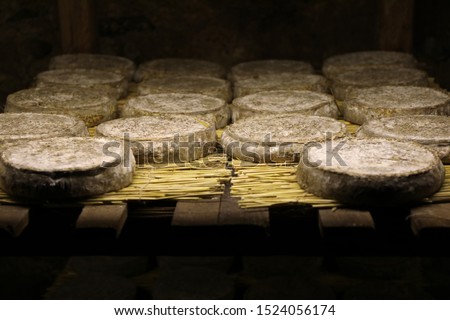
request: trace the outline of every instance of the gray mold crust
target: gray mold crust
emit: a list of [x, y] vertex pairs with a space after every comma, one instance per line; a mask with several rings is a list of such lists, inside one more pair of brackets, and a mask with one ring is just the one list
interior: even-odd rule
[[347, 98], [343, 101], [342, 108], [344, 119], [353, 123], [362, 124], [370, 120], [395, 116], [414, 115], [450, 115], [450, 96], [445, 92], [431, 88], [411, 86], [381, 86], [369, 88], [352, 90]]
[[293, 91], [281, 90], [275, 91], [265, 91], [250, 95], [234, 99], [232, 105], [232, 117], [233, 123], [239, 119], [264, 114], [268, 115], [273, 114], [294, 114], [311, 115], [331, 117], [337, 120], [339, 112], [332, 96], [327, 94], [303, 90]]
[[444, 182], [445, 170], [438, 156], [427, 148], [415, 143], [382, 139], [352, 139], [334, 140], [334, 145], [342, 144], [337, 153], [342, 163], [335, 161], [326, 161], [330, 154], [326, 152], [326, 146], [310, 148], [308, 154], [308, 161], [300, 161], [297, 172], [297, 180], [301, 187], [311, 193], [324, 198], [333, 199], [348, 205], [366, 205], [377, 206], [402, 204], [414, 202], [430, 196], [439, 190]]
[[215, 127], [192, 116], [164, 114], [165, 115], [145, 116], [134, 118], [122, 118], [103, 123], [97, 127], [96, 134], [101, 137], [107, 137], [117, 139], [125, 139], [130, 145], [132, 151], [138, 163], [158, 163], [189, 162], [200, 158], [210, 153], [215, 148], [216, 140], [216, 136]]
[[221, 142], [224, 149], [232, 157], [246, 161], [267, 163], [272, 162], [298, 162], [301, 157], [305, 144], [312, 141], [323, 141], [328, 138], [336, 138], [345, 136], [347, 132], [344, 124], [336, 120], [326, 117], [293, 115], [264, 115], [241, 119], [235, 123], [227, 127], [222, 134]]
[[129, 185], [132, 181], [135, 164], [134, 156], [130, 155], [125, 159], [124, 149], [121, 142], [108, 139], [75, 137], [63, 138], [59, 137], [27, 142], [8, 147], [0, 156], [0, 187], [11, 195], [22, 198], [31, 198], [43, 200], [48, 199], [56, 200], [60, 199], [77, 198], [102, 194], [111, 191], [116, 191]]

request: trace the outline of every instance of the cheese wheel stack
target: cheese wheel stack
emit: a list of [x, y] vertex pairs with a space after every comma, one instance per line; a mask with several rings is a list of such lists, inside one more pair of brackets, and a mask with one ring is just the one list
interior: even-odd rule
[[242, 160], [256, 163], [285, 162], [294, 163], [299, 161], [303, 155], [303, 149], [306, 144], [312, 141], [323, 141], [327, 139], [342, 137], [346, 135], [346, 129], [344, 124], [336, 120], [327, 117], [309, 116], [294, 114], [282, 115], [267, 115], [255, 116], [241, 119], [226, 128], [221, 138], [223, 147], [229, 156]]
[[413, 115], [409, 116], [399, 116], [379, 119], [366, 122], [357, 132], [357, 137], [377, 137], [400, 140], [411, 141], [422, 144], [437, 152], [443, 163], [450, 163], [450, 117], [446, 116], [426, 115]]
[[266, 91], [253, 94], [234, 99], [232, 106], [232, 118], [234, 122], [240, 119], [264, 114], [269, 115], [271, 114], [276, 115], [313, 115], [330, 117], [338, 119], [338, 110], [336, 105], [332, 96], [327, 94], [303, 90], [293, 91], [279, 90], [277, 91]]
[[198, 94], [166, 93], [168, 94], [151, 94], [129, 99], [121, 111], [121, 117], [137, 117], [147, 115], [174, 114], [182, 114], [195, 116], [204, 121], [209, 123], [217, 128], [221, 128], [225, 127], [229, 119], [229, 108], [225, 101], [220, 99]]
[[298, 74], [293, 75], [285, 74], [273, 74], [258, 78], [247, 78], [234, 82], [234, 98], [242, 97], [243, 96], [265, 91], [282, 90], [306, 90], [324, 93], [328, 93], [328, 81], [323, 76], [314, 74]]
[[410, 115], [450, 115], [450, 96], [445, 92], [435, 89], [422, 87], [406, 86], [382, 86], [355, 90], [343, 101], [341, 109], [345, 120], [358, 124], [362, 124], [369, 120], [395, 116]]
[[188, 93], [201, 94], [221, 99], [228, 102], [232, 100], [232, 93], [229, 81], [224, 79], [201, 76], [174, 76], [172, 77], [158, 77], [146, 80], [140, 83], [138, 87], [138, 94], [142, 95], [164, 93]]
[[324, 198], [333, 199], [345, 204], [356, 205], [396, 205], [418, 201], [438, 191], [443, 183], [445, 175], [445, 171], [442, 163], [437, 154], [416, 143], [383, 139], [354, 139], [349, 138], [310, 144], [306, 146], [305, 156], [299, 164], [297, 174], [298, 183], [307, 191]]
[[336, 100], [341, 101], [346, 99], [347, 94], [356, 88], [366, 88], [389, 85], [394, 86], [429, 86], [430, 84], [427, 74], [423, 71], [418, 69], [418, 64], [414, 56], [408, 53], [392, 51], [377, 51], [361, 51], [331, 56], [324, 61], [322, 67], [322, 72], [331, 83], [331, 88]]
[[258, 60], [243, 62], [232, 67], [229, 75], [229, 79], [235, 82], [250, 78], [256, 79], [266, 77], [264, 76], [283, 75], [315, 74], [313, 66], [309, 62], [297, 60], [277, 60], [273, 59], [271, 60]]
[[70, 87], [61, 88], [57, 86], [55, 87], [47, 87], [26, 89], [10, 94], [7, 98], [5, 109], [6, 113], [14, 112], [16, 113], [25, 112], [60, 114], [73, 116], [82, 119], [88, 127], [93, 127], [103, 122], [113, 119], [116, 114], [116, 107], [117, 101], [113, 98], [106, 94], [86, 88]]
[[428, 76], [425, 72], [417, 69], [401, 68], [360, 68], [336, 75], [332, 82], [331, 89], [336, 100], [342, 101], [348, 99], [351, 94], [352, 90], [377, 87], [382, 86], [412, 86], [425, 87], [429, 86]]
[[162, 59], [157, 59], [148, 61], [141, 64], [138, 67], [135, 74], [135, 81], [139, 82], [157, 77], [189, 76], [202, 76], [220, 78], [225, 78], [226, 74], [226, 71], [224, 67], [216, 63], [209, 61], [198, 59], [168, 58], [164, 58]]
[[134, 62], [124, 57], [101, 54], [94, 54], [79, 53], [75, 54], [64, 54], [55, 56], [50, 60], [49, 67], [50, 70], [59, 69], [93, 69], [117, 73], [123, 75], [127, 81], [131, 81], [133, 79], [136, 67]]
[[0, 157], [0, 187], [11, 195], [21, 198], [32, 198], [42, 200], [60, 200], [91, 196], [118, 190], [127, 186], [131, 183], [135, 166], [135, 158], [126, 153], [122, 142], [101, 138], [71, 137], [56, 137], [24, 142], [10, 146], [3, 151]]
[[4, 113], [0, 115], [0, 145], [2, 149], [12, 144], [18, 144], [22, 142], [33, 141], [47, 138], [58, 137], [80, 137], [89, 135], [87, 129], [83, 121], [73, 117], [61, 115], [44, 114], [34, 113]]
[[125, 97], [127, 95], [128, 83], [123, 75], [116, 73], [107, 71], [92, 69], [57, 69], [53, 70], [50, 70], [39, 73], [36, 78], [36, 87], [62, 86], [70, 89], [74, 87], [79, 87], [86, 88], [108, 94], [117, 99]]
[[416, 69], [418, 64], [414, 56], [408, 53], [391, 51], [375, 51], [360, 51], [335, 55], [324, 60], [322, 68], [323, 75], [332, 80], [338, 75], [352, 70], [364, 68], [389, 68], [393, 69], [402, 68], [409, 68]]
[[162, 114], [160, 115], [145, 116], [134, 118], [125, 118], [117, 119], [101, 124], [97, 128], [96, 133], [98, 136], [124, 140], [132, 151], [138, 163], [153, 163], [166, 164], [176, 162], [190, 162], [208, 154], [215, 149], [216, 138], [215, 127], [196, 118], [191, 116], [172, 114]]

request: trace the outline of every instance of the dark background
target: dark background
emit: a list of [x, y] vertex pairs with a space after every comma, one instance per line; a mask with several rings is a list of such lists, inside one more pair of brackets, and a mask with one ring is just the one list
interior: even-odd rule
[[[171, 0], [136, 1], [118, 0], [98, 0], [96, 10], [98, 34], [97, 52], [125, 56], [139, 63], [146, 60], [162, 57], [184, 57], [208, 59], [229, 66], [242, 61], [269, 58], [299, 59], [310, 61], [316, 68], [320, 68], [322, 61], [330, 55], [352, 51], [377, 49], [379, 29], [379, 0], [262, 0], [258, 1], [240, 0], [219, 1], [215, 0], [193, 0], [189, 1]], [[61, 53], [57, 1], [3, 0], [0, 4], [0, 100], [2, 104], [7, 94], [28, 86], [35, 73], [46, 69], [50, 57]], [[428, 72], [445, 88], [450, 88], [450, 18], [450, 2], [443, 0], [415, 0], [412, 53], [421, 61]]]
[[[163, 57], [181, 57], [205, 59], [221, 63], [229, 67], [241, 61], [270, 58], [308, 60], [319, 70], [324, 59], [332, 55], [351, 51], [379, 49], [379, 2], [375, 0], [221, 0], [193, 0], [189, 1], [173, 0], [132, 1], [126, 0], [98, 0], [96, 8], [98, 40], [96, 52], [125, 56], [138, 63], [151, 59]], [[0, 0], [0, 106], [8, 94], [28, 86], [37, 73], [46, 69], [50, 58], [61, 53], [57, 0], [52, 0]], [[338, 297], [346, 297], [345, 293], [355, 287], [372, 288], [383, 279], [380, 297], [409, 298], [421, 298], [422, 289], [426, 289], [425, 298], [448, 298], [450, 284], [449, 259], [422, 259], [423, 272], [418, 272], [414, 256], [392, 262], [400, 271], [392, 268], [389, 261], [383, 265], [395, 280], [386, 280], [385, 274], [362, 274], [354, 280], [354, 274], [338, 274], [346, 267], [340, 269], [335, 266], [335, 259], [325, 260], [325, 269], [321, 266], [319, 279], [334, 289]], [[411, 51], [429, 73], [443, 88], [450, 89], [450, 2], [445, 0], [415, 0], [412, 34], [413, 38]], [[0, 257], [0, 298], [41, 298], [46, 289], [60, 273], [68, 259], [63, 251], [61, 256]], [[239, 270], [245, 270], [245, 259], [237, 257], [231, 270], [236, 272], [238, 286], [242, 292], [252, 286], [255, 277], [246, 278]], [[362, 260], [347, 264], [347, 273], [353, 273], [352, 267], [361, 270], [366, 262]], [[149, 257], [148, 276], [151, 280], [156, 276], [152, 272], [157, 265], [154, 257]], [[292, 264], [290, 260], [280, 262], [269, 260], [260, 264], [270, 266], [278, 263], [282, 266]], [[384, 292], [393, 287], [399, 292], [390, 295]], [[134, 281], [142, 286], [143, 279]], [[380, 269], [377, 259], [374, 269]], [[152, 295], [142, 294], [143, 299]], [[404, 270], [413, 270], [405, 275]]]

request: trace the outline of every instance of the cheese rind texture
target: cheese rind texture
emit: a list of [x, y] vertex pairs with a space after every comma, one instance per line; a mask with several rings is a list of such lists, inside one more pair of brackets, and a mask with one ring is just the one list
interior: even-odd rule
[[423, 71], [417, 69], [405, 68], [359, 68], [357, 69], [348, 71], [337, 75], [333, 80], [331, 86], [332, 93], [337, 100], [346, 100], [351, 93], [352, 90], [366, 88], [385, 86], [410, 86], [427, 87], [430, 85], [427, 74]]
[[54, 137], [66, 137], [87, 136], [88, 132], [84, 123], [79, 119], [73, 117], [62, 115], [31, 113], [4, 113], [0, 115], [0, 146], [2, 149], [11, 144], [19, 143], [25, 141], [37, 140]]
[[293, 91], [283, 90], [265, 91], [235, 99], [233, 100], [232, 109], [232, 118], [234, 122], [242, 118], [265, 114], [295, 114], [310, 115], [325, 116], [337, 119], [339, 113], [333, 97], [329, 95], [321, 93], [304, 90]]
[[57, 69], [96, 69], [122, 74], [130, 82], [133, 78], [136, 66], [133, 61], [124, 57], [111, 55], [78, 53], [76, 54], [64, 54], [55, 56], [50, 60], [49, 67], [50, 70]]
[[74, 137], [70, 138], [63, 138], [59, 137], [21, 143], [6, 148], [0, 157], [0, 185], [2, 189], [13, 196], [21, 198], [33, 198], [43, 200], [47, 199], [58, 200], [83, 197], [96, 195], [111, 191], [116, 191], [127, 186], [131, 183], [135, 166], [135, 160], [133, 155], [126, 152], [122, 142], [110, 139]]
[[450, 117], [446, 116], [426, 115], [414, 115], [412, 116], [399, 116], [379, 119], [366, 122], [357, 132], [357, 137], [376, 137], [411, 141], [425, 145], [436, 152], [445, 164], [450, 160]]
[[335, 55], [328, 58], [324, 61], [322, 69], [324, 75], [330, 79], [334, 79], [336, 75], [357, 68], [377, 67], [408, 68], [417, 68], [417, 61], [414, 56], [408, 53], [392, 51], [383, 51], [361, 51]]
[[57, 69], [53, 70], [44, 71], [38, 74], [36, 78], [36, 86], [39, 87], [55, 86], [88, 88], [92, 90], [97, 90], [100, 92], [108, 94], [117, 99], [125, 97], [127, 95], [128, 87], [128, 82], [123, 75], [112, 72], [92, 69]]
[[203, 76], [221, 78], [225, 78], [226, 73], [225, 69], [222, 65], [209, 61], [198, 59], [165, 58], [161, 59], [157, 59], [148, 61], [141, 64], [138, 67], [135, 74], [135, 81], [138, 82], [156, 77], [190, 76]]
[[246, 78], [234, 82], [234, 98], [236, 98], [264, 91], [281, 90], [306, 90], [318, 92], [327, 93], [328, 91], [329, 84], [327, 79], [320, 75], [312, 74], [297, 74], [293, 75], [287, 74], [275, 74], [271, 75], [266, 75], [256, 78]]
[[142, 95], [164, 93], [187, 93], [202, 94], [218, 98], [227, 101], [232, 101], [232, 92], [230, 84], [227, 80], [217, 78], [200, 76], [175, 76], [173, 77], [164, 77], [149, 79], [140, 83], [138, 87], [138, 94]]
[[450, 96], [445, 92], [435, 89], [423, 87], [407, 86], [382, 86], [370, 88], [353, 90], [342, 103], [342, 111], [344, 119], [353, 123], [362, 124], [370, 120], [395, 116], [412, 115], [450, 115]]
[[216, 143], [216, 136], [215, 127], [204, 122], [192, 116], [165, 114], [167, 115], [144, 116], [136, 118], [125, 118], [113, 120], [99, 125], [96, 130], [96, 134], [101, 137], [106, 137], [118, 139], [123, 139], [130, 147], [138, 163], [156, 163], [163, 164], [177, 162], [187, 162], [196, 160], [214, 151]]
[[168, 94], [151, 94], [129, 99], [121, 111], [121, 117], [137, 117], [146, 115], [175, 114], [182, 114], [194, 116], [212, 124], [217, 128], [222, 128], [227, 125], [230, 117], [229, 105], [223, 100], [205, 95], [196, 94], [166, 93]]
[[394, 205], [414, 202], [430, 196], [439, 190], [443, 183], [445, 176], [445, 171], [442, 163], [436, 153], [416, 143], [383, 139], [355, 139], [347, 138], [307, 145], [305, 155], [299, 163], [297, 174], [297, 180], [301, 187], [311, 193], [324, 198], [333, 199], [345, 204], [356, 205]]
[[240, 63], [232, 67], [229, 75], [230, 81], [237, 81], [249, 78], [258, 78], [263, 76], [284, 74], [288, 75], [295, 74], [314, 74], [314, 68], [309, 62], [296, 60], [277, 60], [273, 59], [271, 60], [254, 60]]
[[312, 141], [323, 141], [329, 138], [334, 138], [346, 136], [346, 128], [344, 124], [328, 117], [293, 115], [265, 115], [246, 118], [239, 120], [225, 129], [221, 138], [221, 142], [224, 149], [229, 156], [242, 160], [256, 163], [285, 162], [298, 162], [302, 155], [305, 144]]
[[86, 126], [93, 127], [105, 121], [111, 120], [115, 117], [117, 109], [117, 101], [110, 96], [101, 92], [86, 88], [72, 87], [63, 87], [57, 86], [55, 87], [48, 87], [24, 89], [9, 95], [6, 102], [5, 112], [10, 113], [31, 112], [53, 114], [60, 114], [72, 116], [79, 118], [85, 122]]

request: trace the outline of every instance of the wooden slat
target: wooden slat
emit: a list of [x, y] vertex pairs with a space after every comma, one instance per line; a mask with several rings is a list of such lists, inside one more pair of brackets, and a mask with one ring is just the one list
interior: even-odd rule
[[77, 221], [76, 226], [77, 229], [93, 229], [112, 230], [117, 238], [120, 234], [127, 218], [127, 204], [122, 204], [120, 205], [99, 205], [85, 206], [82, 211]]
[[411, 209], [411, 213], [410, 218], [411, 228], [413, 232], [416, 236], [420, 236], [424, 231], [432, 229], [448, 229], [450, 232], [450, 203], [442, 203], [440, 204], [435, 204], [425, 205]]
[[95, 0], [58, 0], [59, 21], [60, 25], [61, 43], [62, 51], [65, 53], [95, 52], [98, 41], [97, 40], [97, 24], [95, 14]]
[[14, 237], [18, 237], [22, 232], [28, 225], [29, 221], [29, 208], [17, 206], [9, 205], [2, 205], [0, 208], [0, 229], [5, 231], [9, 234]]
[[414, 0], [379, 0], [380, 9], [379, 12], [379, 25], [378, 44], [380, 50], [389, 50], [410, 52], [412, 48], [413, 28]]
[[319, 210], [319, 225], [322, 236], [329, 232], [334, 230], [341, 229], [345, 232], [351, 232], [356, 230], [360, 231], [367, 230], [375, 230], [375, 224], [370, 213], [371, 212], [366, 211], [353, 209], [343, 208], [337, 208], [333, 210], [331, 209], [325, 209]]
[[236, 199], [234, 198], [226, 198], [221, 201], [220, 205], [219, 224], [222, 225], [252, 225], [259, 226], [265, 228], [269, 227], [269, 212], [268, 208], [256, 208], [246, 209], [240, 208]]
[[172, 226], [217, 226], [219, 217], [220, 200], [199, 200], [197, 201], [178, 201], [175, 209], [172, 221]]

